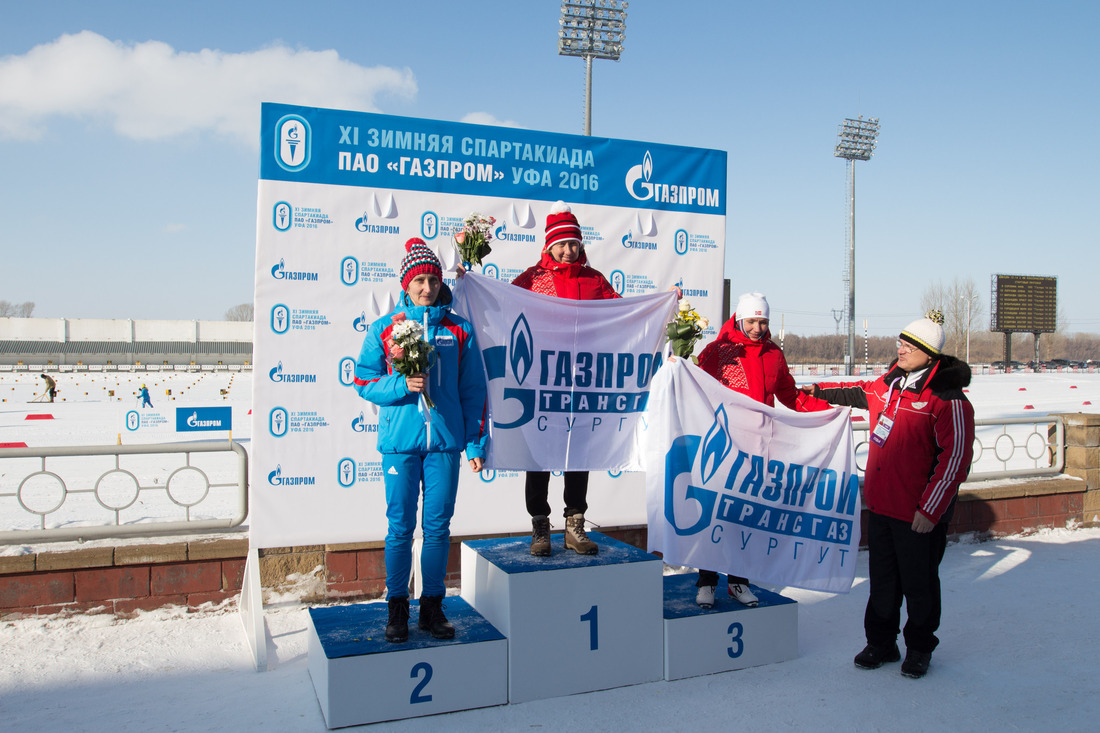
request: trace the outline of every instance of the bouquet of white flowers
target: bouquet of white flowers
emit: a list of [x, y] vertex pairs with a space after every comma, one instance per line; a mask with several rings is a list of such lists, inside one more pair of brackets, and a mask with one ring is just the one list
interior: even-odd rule
[[695, 345], [709, 325], [709, 321], [697, 313], [686, 299], [680, 299], [676, 319], [667, 324], [666, 334], [674, 355], [683, 358], [692, 357]]
[[[403, 312], [393, 316], [394, 325], [390, 336], [385, 343], [387, 350], [387, 359], [396, 372], [406, 377], [427, 372], [432, 364], [434, 347], [424, 339], [424, 327], [416, 321], [407, 319]], [[429, 409], [436, 407], [426, 391], [421, 393], [425, 406]]]
[[495, 218], [475, 212], [466, 217], [463, 228], [459, 229], [454, 233], [453, 237], [461, 259], [465, 267], [475, 266], [481, 264], [482, 260], [492, 252], [489, 243], [492, 239], [491, 229], [495, 222]]

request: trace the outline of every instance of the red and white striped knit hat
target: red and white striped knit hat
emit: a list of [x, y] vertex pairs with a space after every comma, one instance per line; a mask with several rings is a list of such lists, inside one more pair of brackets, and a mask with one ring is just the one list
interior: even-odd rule
[[401, 262], [400, 266], [401, 286], [402, 290], [407, 290], [409, 282], [419, 274], [433, 274], [442, 281], [442, 267], [439, 259], [421, 238], [413, 237], [408, 240], [406, 244], [407, 253]]
[[575, 240], [583, 244], [583, 236], [577, 218], [572, 212], [570, 207], [562, 201], [558, 201], [552, 207], [546, 221], [544, 253], [554, 244], [566, 240]]

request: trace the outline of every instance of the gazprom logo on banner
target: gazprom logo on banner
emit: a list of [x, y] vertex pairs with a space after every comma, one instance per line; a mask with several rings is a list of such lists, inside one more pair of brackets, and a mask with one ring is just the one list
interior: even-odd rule
[[300, 373], [294, 373], [284, 372], [283, 363], [280, 361], [277, 366], [269, 371], [269, 375], [270, 381], [277, 383], [316, 383], [317, 379], [316, 374]]
[[610, 273], [609, 283], [615, 291], [620, 295], [624, 293], [626, 286], [626, 281], [625, 274], [619, 270], [615, 270]]
[[319, 277], [318, 273], [314, 272], [296, 271], [286, 270], [284, 260], [280, 259], [278, 263], [270, 269], [273, 278], [281, 280], [304, 281], [318, 281]]
[[498, 240], [504, 242], [531, 243], [536, 243], [538, 239], [535, 234], [519, 233], [515, 233], [508, 230], [505, 222], [502, 221], [500, 226], [495, 229], [493, 235]]
[[275, 469], [268, 474], [268, 483], [274, 486], [312, 486], [316, 484], [316, 477], [305, 475], [300, 476], [288, 475], [284, 475], [281, 468], [281, 464], [278, 464]]
[[338, 461], [337, 468], [337, 479], [339, 484], [346, 488], [352, 486], [355, 482], [357, 474], [357, 467], [356, 463], [353, 459], [345, 457]]
[[290, 329], [290, 309], [285, 305], [279, 303], [272, 307], [270, 323], [272, 331], [277, 334], [284, 334]]
[[357, 284], [359, 280], [360, 264], [356, 257], [349, 256], [344, 258], [341, 262], [340, 272], [341, 276], [341, 281], [348, 286], [353, 286]]
[[491, 264], [484, 264], [482, 268], [482, 274], [488, 277], [491, 277], [498, 280], [500, 279], [500, 271], [498, 266], [490, 263]]
[[303, 117], [293, 114], [282, 117], [276, 124], [275, 133], [275, 158], [280, 167], [291, 172], [300, 171], [309, 165], [311, 154], [311, 133], [309, 125]]
[[525, 316], [521, 313], [514, 323], [510, 334], [509, 364], [517, 383], [523, 384], [533, 364], [533, 358], [534, 342], [529, 324]]
[[351, 428], [353, 432], [364, 433], [376, 433], [378, 429], [378, 425], [367, 420], [364, 413], [360, 412], [358, 416], [354, 418], [351, 423]]
[[352, 386], [354, 383], [355, 371], [357, 363], [356, 359], [351, 357], [344, 357], [339, 364], [339, 379], [341, 384], [345, 386]]
[[709, 297], [709, 289], [700, 289], [682, 288], [681, 290], [683, 298], [704, 298]]
[[429, 211], [425, 211], [421, 217], [421, 224], [420, 229], [422, 238], [429, 241], [435, 238], [439, 233], [439, 217], [435, 212]]
[[283, 437], [287, 434], [289, 425], [289, 416], [287, 410], [282, 407], [274, 407], [269, 414], [269, 431], [272, 436], [277, 437]]
[[227, 406], [214, 407], [186, 408], [180, 407], [176, 408], [176, 432], [226, 431], [232, 429], [232, 408]]
[[658, 247], [657, 242], [634, 239], [632, 232], [628, 232], [621, 240], [622, 246], [627, 249], [644, 250], [651, 250], [656, 251]]
[[722, 205], [719, 189], [700, 186], [685, 185], [681, 182], [653, 181], [654, 163], [650, 151], [646, 152], [641, 163], [630, 168], [626, 174], [625, 185], [629, 194], [637, 200], [688, 206], [696, 206], [719, 209]]
[[567, 416], [592, 415], [594, 428], [604, 421], [601, 415], [623, 415], [644, 411], [649, 393], [644, 391], [661, 362], [659, 354], [620, 352], [594, 352], [559, 349], [536, 349], [531, 329], [525, 315], [521, 313], [514, 322], [510, 334], [508, 346], [496, 346], [485, 350], [484, 358], [488, 380], [506, 378], [509, 369], [517, 384], [522, 385], [534, 369], [537, 375], [537, 386], [529, 388], [505, 387], [502, 394], [504, 401], [518, 401], [521, 409], [520, 417], [508, 423], [493, 423], [500, 429], [517, 428], [535, 419], [536, 411], [543, 413], [538, 418], [540, 430], [544, 429], [548, 416], [563, 414]]
[[368, 215], [366, 211], [364, 211], [361, 217], [357, 218], [355, 222], [355, 228], [359, 231], [364, 233], [368, 231]]
[[279, 231], [284, 232], [290, 229], [293, 223], [293, 208], [289, 203], [280, 201], [274, 205], [272, 218], [274, 228]]
[[361, 333], [366, 331], [370, 325], [370, 321], [367, 317], [364, 310], [361, 314], [354, 319], [352, 325], [354, 330]]
[[[846, 545], [857, 528], [859, 485], [858, 476], [828, 468], [789, 463], [740, 450], [730, 461], [733, 445], [725, 405], [719, 405], [705, 437], [687, 434], [677, 436], [666, 454], [664, 517], [678, 536], [691, 536], [708, 530], [713, 541], [722, 534], [722, 527], [735, 526], [806, 539]], [[677, 502], [674, 489], [681, 475], [700, 478], [702, 486], [688, 484], [682, 501]], [[681, 513], [699, 519], [687, 526], [678, 525], [676, 517], [677, 506], [694, 505]], [[705, 488], [715, 478], [722, 479], [720, 486]], [[841, 519], [836, 515], [845, 515], [854, 519]]]
[[679, 229], [675, 232], [674, 247], [675, 252], [679, 255], [684, 255], [687, 253], [689, 246], [688, 234], [684, 229]]

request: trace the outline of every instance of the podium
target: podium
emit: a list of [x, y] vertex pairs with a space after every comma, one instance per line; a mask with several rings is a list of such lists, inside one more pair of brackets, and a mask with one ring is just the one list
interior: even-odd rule
[[508, 638], [508, 697], [510, 702], [535, 700], [654, 681], [662, 678], [663, 643], [662, 626], [662, 564], [660, 558], [594, 531], [588, 535], [599, 546], [599, 554], [583, 556], [564, 548], [564, 534], [553, 534], [551, 557], [531, 557], [528, 537], [469, 541], [462, 544], [462, 597]]
[[388, 604], [380, 602], [310, 609], [308, 668], [328, 729], [503, 704], [507, 702], [507, 643], [504, 636], [460, 597], [445, 598], [445, 613], [457, 630], [454, 640], [436, 640], [416, 626], [419, 601], [410, 602], [409, 640], [397, 645], [385, 641], [384, 632], [388, 617]]
[[760, 604], [751, 609], [730, 598], [722, 582], [712, 610], [696, 606], [696, 573], [665, 576], [660, 558], [594, 531], [588, 535], [600, 547], [597, 555], [583, 556], [564, 548], [564, 534], [553, 534], [551, 557], [531, 557], [528, 537], [465, 541], [461, 548], [461, 595], [445, 598], [445, 613], [456, 628], [455, 640], [436, 640], [417, 628], [418, 601], [410, 602], [409, 641], [392, 645], [383, 639], [389, 608], [382, 602], [310, 609], [309, 670], [328, 728], [334, 728], [568, 695], [661, 680], [671, 680], [735, 670], [793, 659], [798, 655], [797, 602], [753, 585]]
[[735, 670], [793, 659], [798, 655], [797, 603], [792, 599], [756, 586], [751, 586], [760, 604], [754, 608], [744, 606], [729, 596], [724, 582], [719, 584], [716, 594], [715, 605], [712, 609], [701, 609], [695, 602], [697, 574], [688, 574], [664, 576], [664, 679], [671, 680]]

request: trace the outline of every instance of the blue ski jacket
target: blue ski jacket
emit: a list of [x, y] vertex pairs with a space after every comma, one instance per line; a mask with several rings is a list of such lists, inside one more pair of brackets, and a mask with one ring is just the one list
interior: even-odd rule
[[[354, 386], [362, 397], [380, 406], [377, 448], [380, 453], [466, 452], [467, 459], [484, 458], [487, 440], [487, 388], [479, 349], [471, 324], [450, 311], [451, 294], [445, 283], [436, 302], [433, 306], [415, 306], [404, 293], [394, 312], [372, 323], [364, 340], [355, 371]], [[419, 394], [408, 390], [404, 376], [394, 371], [387, 359], [385, 341], [390, 337], [394, 324], [393, 316], [400, 314], [423, 325], [427, 321], [426, 340], [435, 347], [434, 361], [428, 372], [428, 393], [435, 405], [428, 416], [420, 403]]]

